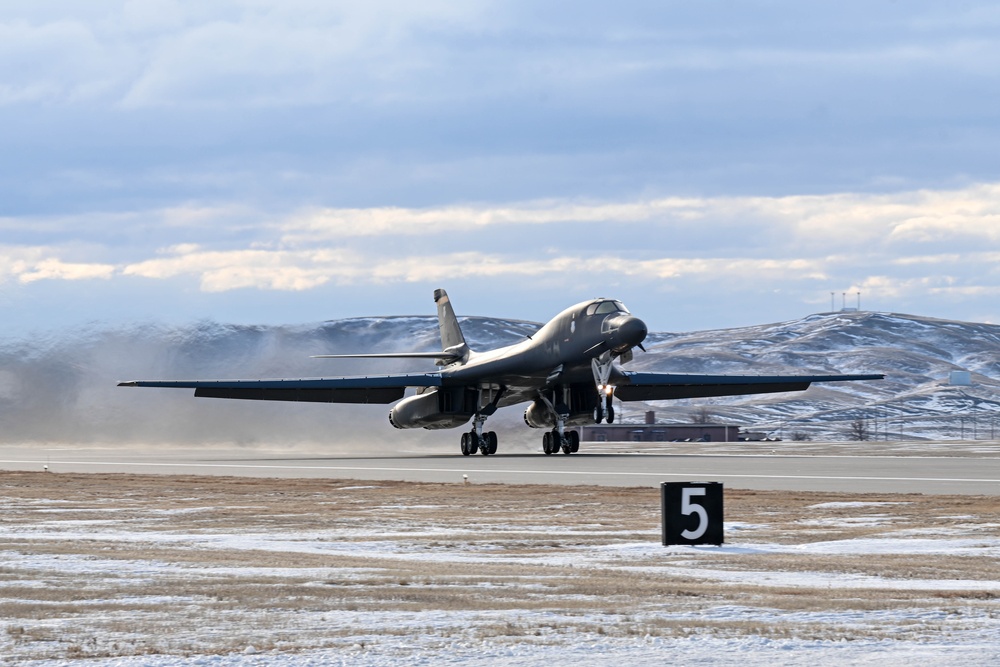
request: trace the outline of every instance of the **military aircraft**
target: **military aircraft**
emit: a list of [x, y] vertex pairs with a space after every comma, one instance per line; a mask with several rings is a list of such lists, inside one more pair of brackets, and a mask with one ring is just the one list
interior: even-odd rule
[[[499, 408], [528, 402], [523, 419], [529, 427], [547, 429], [542, 438], [544, 454], [578, 452], [579, 433], [566, 427], [614, 421], [613, 400], [643, 401], [807, 390], [811, 383], [883, 379], [884, 375], [792, 375], [770, 376], [653, 373], [622, 370], [618, 364], [627, 363], [647, 336], [647, 326], [616, 299], [598, 298], [569, 307], [524, 340], [506, 347], [477, 353], [469, 348], [446, 291], [438, 288], [434, 293], [443, 350], [434, 352], [319, 355], [315, 358], [432, 358], [441, 369], [435, 372], [303, 379], [159, 381], [124, 381], [118, 386], [194, 388], [196, 397], [313, 402], [379, 404], [397, 403], [389, 410], [389, 422], [396, 428], [444, 429], [461, 427], [472, 420], [472, 428], [461, 436], [461, 454], [496, 454], [498, 443], [496, 432], [484, 430], [485, 422]], [[415, 395], [403, 398], [407, 389], [416, 389]]]

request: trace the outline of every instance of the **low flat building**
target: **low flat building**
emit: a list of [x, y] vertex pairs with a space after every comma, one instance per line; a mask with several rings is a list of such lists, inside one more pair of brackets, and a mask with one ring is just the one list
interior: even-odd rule
[[738, 440], [739, 426], [710, 423], [674, 424], [656, 424], [655, 413], [649, 411], [646, 415], [646, 422], [642, 424], [609, 424], [591, 425], [580, 427], [581, 442], [672, 442], [676, 441], [701, 442], [734, 442]]

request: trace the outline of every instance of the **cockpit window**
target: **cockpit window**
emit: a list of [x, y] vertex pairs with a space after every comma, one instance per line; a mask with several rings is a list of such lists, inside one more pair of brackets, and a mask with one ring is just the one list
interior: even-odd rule
[[607, 300], [589, 304], [585, 312], [586, 315], [605, 314], [620, 312], [629, 313], [628, 309], [619, 301]]
[[598, 304], [594, 314], [607, 314], [615, 312], [619, 310], [615, 302], [611, 301], [605, 301]]

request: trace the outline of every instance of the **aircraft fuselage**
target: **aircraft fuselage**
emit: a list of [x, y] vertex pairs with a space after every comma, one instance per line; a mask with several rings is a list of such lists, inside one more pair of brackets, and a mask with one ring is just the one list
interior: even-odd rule
[[[443, 387], [478, 386], [484, 378], [489, 378], [488, 384], [502, 384], [507, 390], [498, 405], [502, 407], [534, 399], [540, 386], [583, 384], [590, 386], [594, 383], [591, 360], [609, 353], [616, 355], [641, 343], [647, 335], [646, 325], [627, 311], [618, 301], [599, 299], [581, 303], [564, 310], [528, 339], [511, 346], [480, 353], [471, 353], [467, 362], [446, 366], [441, 371]], [[587, 312], [596, 310], [603, 304], [609, 304], [605, 312]]]

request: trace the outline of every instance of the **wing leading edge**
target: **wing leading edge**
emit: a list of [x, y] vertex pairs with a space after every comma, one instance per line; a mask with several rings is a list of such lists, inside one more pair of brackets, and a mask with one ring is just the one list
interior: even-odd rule
[[389, 404], [402, 398], [407, 387], [441, 387], [441, 375], [434, 373], [414, 374], [295, 379], [253, 380], [144, 381], [121, 382], [118, 386], [175, 388], [194, 388], [196, 397], [326, 403]]
[[883, 379], [884, 375], [879, 374], [851, 375], [807, 375], [797, 376], [789, 375], [767, 376], [737, 375], [702, 375], [650, 373], [623, 371], [621, 383], [615, 388], [615, 396], [623, 401], [641, 401], [783, 392], [805, 390], [814, 382], [834, 382]]

